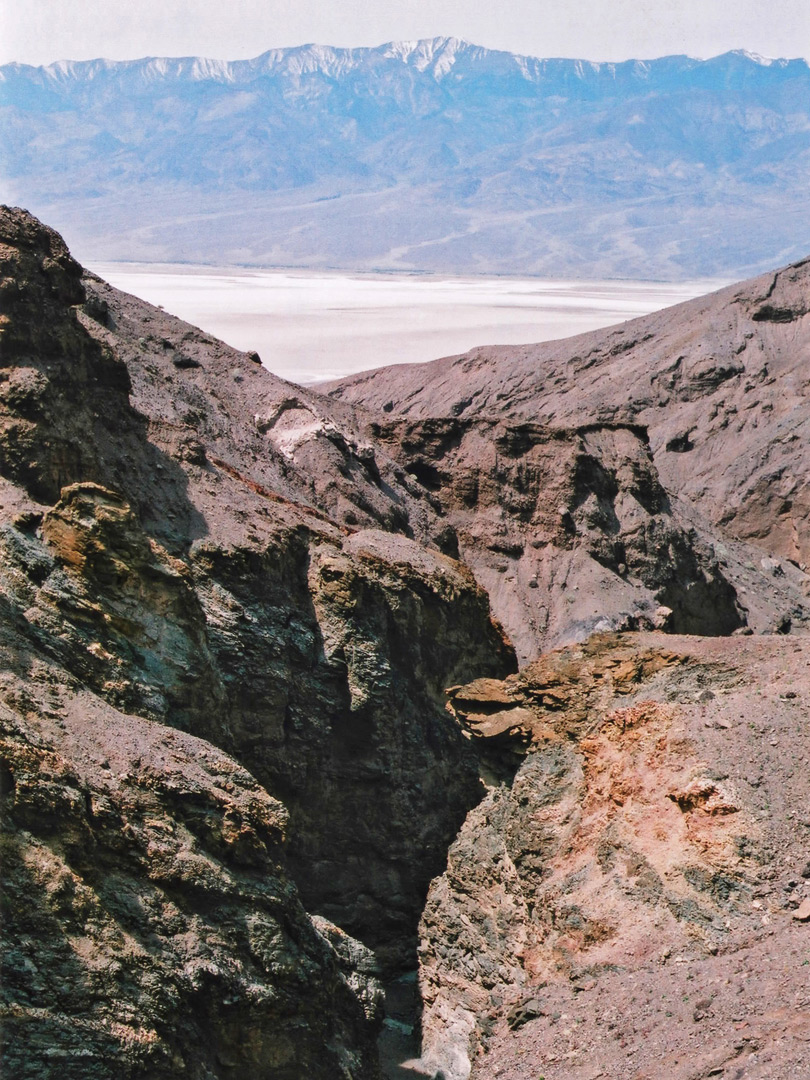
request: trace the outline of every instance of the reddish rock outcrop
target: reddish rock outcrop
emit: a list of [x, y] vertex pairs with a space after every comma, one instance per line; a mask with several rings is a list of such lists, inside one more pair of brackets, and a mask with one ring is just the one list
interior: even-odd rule
[[[759, 1078], [757, 1047], [779, 1064], [778, 1075], [799, 1076], [806, 1047], [789, 1041], [799, 1019], [770, 1013], [768, 953], [779, 962], [780, 998], [806, 1002], [794, 913], [805, 894], [806, 841], [793, 824], [808, 794], [802, 769], [808, 736], [803, 699], [810, 648], [778, 638], [699, 639], [642, 635], [596, 635], [586, 644], [547, 655], [503, 682], [482, 679], [450, 691], [450, 706], [491, 763], [491, 793], [469, 816], [449, 853], [447, 870], [432, 886], [423, 918], [420, 952], [424, 1061], [451, 1079], [546, 1074], [569, 1080], [594, 1075], [594, 1060], [605, 1077], [648, 1076], [692, 1077], [740, 1065]], [[712, 1018], [707, 1058], [698, 1054], [702, 1019]], [[763, 986], [739, 985], [739, 971], [748, 969]], [[756, 1018], [755, 1044], [736, 1034]]]

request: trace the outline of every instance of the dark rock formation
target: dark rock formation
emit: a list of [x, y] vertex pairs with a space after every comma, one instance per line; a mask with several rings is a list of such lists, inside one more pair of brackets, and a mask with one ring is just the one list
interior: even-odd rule
[[426, 490], [426, 496], [441, 516], [456, 553], [472, 568], [525, 663], [544, 648], [587, 637], [592, 631], [660, 626], [679, 633], [730, 634], [744, 620], [736, 596], [709, 546], [671, 505], [652, 462], [644, 430], [630, 425], [595, 424], [573, 430], [484, 419], [453, 418], [371, 424], [372, 434]]
[[4, 952], [2, 976], [4, 1074], [22, 1080], [58, 1076], [71, 1080], [186, 1076], [195, 1080], [242, 1075], [270, 1079], [378, 1077], [373, 1034], [359, 998], [380, 1001], [373, 979], [346, 972], [338, 954], [309, 920], [286, 868], [283, 853], [287, 813], [239, 764], [207, 742], [115, 709], [32, 648], [25, 652], [13, 619], [4, 610], [2, 647], [5, 660], [0, 678], [0, 726]]
[[130, 383], [125, 365], [88, 336], [77, 322], [76, 307], [85, 300], [81, 267], [71, 258], [61, 238], [28, 215], [0, 208], [0, 302], [3, 320], [0, 395], [0, 420], [3, 426], [0, 467], [3, 476], [20, 484], [45, 503], [55, 502], [62, 487], [81, 479], [98, 479], [104, 470], [103, 456], [117, 437], [125, 446], [138, 421], [128, 402]]
[[[481, 792], [476, 759], [444, 706], [444, 687], [482, 672], [500, 676], [515, 668], [514, 654], [489, 616], [487, 599], [464, 566], [406, 536], [427, 514], [400, 480], [400, 468], [362, 442], [351, 411], [281, 382], [245, 356], [96, 281], [88, 294], [60, 239], [24, 212], [5, 209], [0, 216], [4, 331], [0, 389], [0, 583], [12, 736], [69, 762], [55, 772], [40, 761], [42, 797], [10, 756], [4, 769], [14, 839], [12, 901], [19, 906], [29, 861], [61, 859], [55, 890], [87, 882], [86, 909], [98, 912], [80, 933], [72, 901], [45, 905], [12, 926], [22, 949], [10, 952], [6, 983], [11, 1016], [42, 1019], [29, 1075], [41, 1075], [43, 1054], [84, 1062], [110, 1048], [96, 1075], [161, 1075], [184, 1065], [193, 1076], [375, 1076], [369, 1017], [380, 1019], [367, 973], [415, 965], [416, 926], [430, 878], [442, 869], [448, 844]], [[24, 689], [41, 663], [75, 715], [80, 698], [99, 714], [92, 753], [74, 784], [72, 750], [60, 744], [61, 723]], [[101, 925], [113, 943], [132, 935], [155, 948], [119, 990], [108, 974], [103, 1005], [92, 957], [112, 951]], [[107, 783], [108, 745], [143, 730], [184, 749], [177, 763], [133, 751], [121, 770], [132, 790]], [[205, 738], [231, 755], [234, 809], [217, 803], [217, 775], [192, 783], [191, 755], [210, 752], [171, 728]], [[134, 884], [161, 854], [151, 834], [167, 837], [162, 863], [182, 915]], [[272, 825], [240, 808], [241, 787], [262, 791], [235, 761], [288, 808], [261, 794], [280, 824], [269, 856], [261, 846]], [[197, 938], [212, 941], [212, 976], [183, 974]], [[69, 997], [72, 976], [81, 983], [70, 1024], [49, 995], [54, 980]], [[307, 921], [289, 872], [307, 909], [336, 925], [324, 941]], [[123, 1017], [138, 1015], [143, 1037], [111, 1027], [118, 1006]], [[70, 971], [60, 940], [87, 940]], [[29, 961], [41, 974], [23, 991]], [[124, 906], [107, 880], [121, 883]]]
[[[448, 1077], [550, 1075], [572, 1080], [587, 1076], [628, 1077], [796, 1074], [806, 1069], [806, 1048], [790, 1041], [807, 1018], [801, 976], [792, 959], [805, 891], [799, 876], [805, 841], [792, 823], [803, 801], [795, 765], [806, 754], [804, 724], [795, 708], [806, 691], [807, 639], [658, 640], [601, 637], [547, 656], [504, 682], [482, 679], [451, 691], [451, 704], [478, 748], [491, 792], [468, 817], [449, 853], [447, 870], [432, 886], [423, 918], [420, 960], [425, 1061]], [[652, 539], [665, 521], [686, 539], [668, 547], [706, 571], [692, 613], [710, 619], [720, 608], [707, 585], [732, 590], [750, 631], [800, 634], [808, 625], [806, 454], [803, 358], [808, 346], [809, 262], [805, 262], [627, 325], [544, 345], [480, 349], [428, 365], [392, 368], [344, 380], [331, 393], [374, 413], [398, 460], [410, 459], [455, 526], [461, 553], [475, 565], [480, 556], [450, 460], [467, 481], [479, 459], [505, 479], [488, 503], [501, 523], [505, 503], [517, 521], [532, 479], [524, 449], [518, 478], [510, 472], [517, 432], [542, 431], [562, 445], [577, 431], [580, 449], [553, 535], [556, 570], [568, 544], [616, 573], [620, 543], [624, 562], [669, 609], [688, 604], [688, 573], [664, 574]], [[463, 459], [461, 439], [438, 438], [440, 432], [495, 428], [512, 433], [493, 463], [482, 443]], [[504, 558], [525, 559], [513, 521], [501, 533]], [[647, 430], [652, 461], [628, 451], [629, 431]], [[802, 1003], [789, 1018], [772, 1006], [787, 995]], [[611, 451], [608, 431], [624, 431], [622, 452]], [[712, 1025], [711, 1048], [695, 1030], [709, 1017]], [[583, 432], [601, 451], [582, 455]], [[772, 956], [780, 957], [780, 976], [769, 976]], [[626, 519], [630, 494], [641, 507]], [[591, 578], [582, 593], [599, 596]]]
[[[595, 425], [642, 425], [646, 430], [658, 479], [679, 522], [712, 549], [723, 576], [734, 588], [748, 624], [758, 633], [790, 624], [795, 629], [808, 625], [810, 507], [805, 482], [809, 466], [804, 361], [810, 342], [810, 261], [804, 260], [782, 270], [622, 325], [560, 341], [525, 346], [481, 348], [425, 365], [406, 365], [365, 373], [332, 386], [335, 399], [361, 405], [391, 423], [398, 416], [414, 421], [453, 416], [466, 421], [497, 418], [516, 426], [534, 424], [563, 429]], [[775, 558], [791, 581], [776, 591], [771, 573], [763, 573], [762, 558]]]
[[806, 524], [808, 514], [804, 360], [810, 339], [810, 259], [622, 325], [560, 341], [527, 346], [483, 348], [428, 364], [389, 368], [350, 378], [335, 386], [334, 397], [380, 412], [417, 418], [452, 415], [498, 417], [563, 426], [607, 421], [640, 424], [648, 428], [653, 455], [664, 489], [689, 500], [725, 536], [753, 542], [775, 556], [810, 564]]
[[307, 904], [359, 934], [390, 959], [407, 950], [429, 878], [442, 868], [445, 848], [478, 795], [477, 764], [442, 708], [443, 688], [466, 672], [509, 669], [509, 654], [487, 617], [486, 606], [470, 575], [449, 559], [423, 551], [412, 541], [366, 530], [340, 542], [291, 527], [267, 531], [266, 550], [199, 543], [185, 563], [148, 538], [122, 498], [93, 483], [69, 486], [33, 533], [7, 527], [3, 563], [9, 596], [65, 668], [116, 706], [205, 736], [239, 757], [291, 809], [289, 857]]

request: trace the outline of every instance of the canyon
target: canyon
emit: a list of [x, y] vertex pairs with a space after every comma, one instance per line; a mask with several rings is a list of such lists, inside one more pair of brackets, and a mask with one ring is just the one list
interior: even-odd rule
[[[294, 386], [265, 371], [257, 355], [238, 351], [82, 270], [59, 235], [22, 209], [0, 209], [0, 593], [4, 947], [2, 989], [4, 1060], [10, 1076], [223, 1078], [544, 1077], [565, 1080], [802, 1076], [806, 1072], [810, 898], [806, 769], [810, 651], [802, 424], [810, 264], [803, 263], [610, 330], [540, 346], [482, 349], [431, 364], [385, 369], [320, 388]], [[414, 1008], [396, 1007], [408, 987]]]

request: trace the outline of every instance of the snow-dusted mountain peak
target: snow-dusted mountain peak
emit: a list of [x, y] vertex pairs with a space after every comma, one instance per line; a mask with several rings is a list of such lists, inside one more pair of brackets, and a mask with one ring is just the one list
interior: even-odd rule
[[432, 67], [434, 73], [438, 78], [445, 74], [452, 68], [458, 54], [473, 52], [486, 55], [488, 51], [477, 47], [461, 39], [449, 35], [427, 39], [392, 42], [383, 46], [383, 56], [397, 58], [421, 71]]

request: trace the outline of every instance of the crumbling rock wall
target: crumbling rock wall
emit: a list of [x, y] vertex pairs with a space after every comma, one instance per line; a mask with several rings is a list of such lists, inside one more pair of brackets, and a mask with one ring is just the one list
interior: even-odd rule
[[593, 631], [657, 625], [681, 633], [726, 634], [745, 621], [735, 593], [708, 544], [681, 517], [662, 488], [643, 429], [629, 425], [598, 424], [570, 429], [483, 419], [446, 418], [372, 423], [371, 432], [406, 471], [421, 483], [461, 558], [473, 569], [524, 663], [548, 647], [585, 638]]
[[[74, 679], [120, 710], [208, 738], [246, 766], [289, 810], [289, 863], [307, 906], [377, 948], [385, 970], [413, 963], [416, 925], [430, 878], [442, 868], [447, 845], [481, 792], [476, 761], [444, 707], [443, 687], [481, 672], [499, 676], [515, 668], [514, 653], [490, 618], [486, 597], [463, 566], [406, 538], [348, 524], [340, 506], [356, 521], [390, 525], [407, 493], [393, 489], [357, 442], [349, 411], [338, 408], [328, 422], [274, 447], [252, 414], [290, 387], [224, 344], [206, 354], [204, 336], [129, 298], [85, 300], [77, 270], [57, 237], [23, 212], [3, 211], [6, 292], [19, 300], [8, 306], [5, 388], [31, 370], [45, 389], [35, 401], [6, 393], [0, 442], [1, 572], [7, 620]], [[158, 319], [162, 336], [133, 341], [126, 327]], [[347, 468], [365, 469], [367, 491], [333, 467], [333, 451]], [[342, 495], [355, 487], [365, 511]], [[305, 467], [294, 457], [298, 451], [317, 458]], [[397, 466], [390, 461], [382, 467], [396, 483]], [[22, 424], [26, 451], [15, 458]]]

